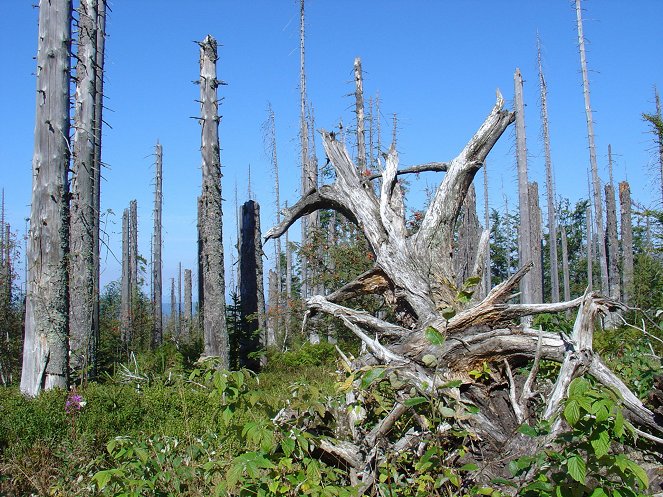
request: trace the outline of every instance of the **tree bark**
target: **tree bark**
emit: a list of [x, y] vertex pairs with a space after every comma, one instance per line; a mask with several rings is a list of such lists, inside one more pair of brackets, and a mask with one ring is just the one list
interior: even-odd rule
[[100, 323], [99, 319], [100, 311], [100, 229], [101, 203], [101, 185], [102, 153], [103, 108], [105, 53], [106, 23], [106, 0], [97, 0], [96, 60], [95, 82], [94, 141], [94, 217], [93, 244], [94, 294], [93, 325], [94, 343], [90, 356], [92, 360], [92, 375], [96, 377], [96, 357], [100, 334]]
[[[489, 206], [488, 181], [487, 164], [485, 162], [483, 172], [484, 178], [484, 230], [491, 232]], [[485, 257], [484, 280], [484, 295], [487, 295], [492, 287], [492, 273], [491, 262], [490, 243], [488, 243], [486, 249]]]
[[29, 242], [26, 256], [28, 269], [21, 392], [33, 397], [43, 390], [67, 386], [68, 346], [68, 282], [67, 259], [69, 251], [68, 173], [69, 165], [69, 94], [71, 27], [71, 0], [41, 0], [39, 11], [39, 37], [37, 57], [37, 87], [32, 189]]
[[268, 276], [268, 302], [267, 325], [266, 341], [265, 345], [268, 347], [272, 347], [276, 345], [276, 334], [280, 320], [280, 316], [278, 284], [279, 274], [273, 270], [270, 270]]
[[[306, 92], [305, 55], [305, 0], [300, 0], [300, 82], [299, 86], [300, 92], [300, 137], [301, 159], [301, 195], [304, 196], [312, 187], [317, 186], [317, 178], [312, 178], [309, 161], [309, 135], [306, 114], [307, 99]], [[301, 288], [301, 297], [304, 299], [309, 296], [309, 286], [308, 263], [306, 256], [302, 254], [300, 258]], [[301, 248], [305, 247], [309, 242], [309, 225], [312, 220], [309, 215], [301, 219]]]
[[598, 173], [598, 168], [596, 156], [594, 137], [593, 120], [590, 99], [590, 92], [585, 50], [584, 41], [581, 2], [581, 0], [575, 0], [580, 59], [583, 82], [583, 88], [589, 147], [591, 172], [592, 176], [594, 212], [595, 218], [596, 231], [599, 242], [599, 264], [601, 279], [601, 290], [604, 295], [609, 293], [608, 268], [605, 244], [601, 242], [604, 238], [604, 230], [601, 193], [601, 182]]
[[619, 245], [617, 231], [617, 226], [616, 207], [614, 186], [610, 184], [605, 185], [606, 207], [606, 236], [605, 241], [607, 248], [607, 252], [609, 272], [609, 296], [613, 299], [619, 301], [621, 297], [620, 286], [619, 255]]
[[[520, 225], [518, 232], [518, 243], [519, 263], [521, 267], [533, 260], [531, 249], [532, 245], [531, 238], [531, 227], [528, 190], [527, 153], [524, 116], [523, 89], [523, 82], [520, 70], [516, 69], [514, 76], [514, 83], [515, 87], [514, 98], [516, 121], [516, 146], [518, 177], [519, 207]], [[521, 295], [520, 299], [522, 303], [534, 303], [534, 274], [528, 274], [521, 280]]]
[[260, 212], [259, 204], [251, 199], [242, 205], [241, 212], [241, 233], [239, 251], [240, 294], [242, 331], [239, 341], [239, 366], [248, 368], [255, 371], [260, 368], [260, 361], [254, 355], [266, 341], [260, 336], [266, 332], [265, 308], [263, 282], [262, 249], [259, 218]]
[[561, 229], [562, 259], [563, 286], [564, 296], [564, 300], [569, 301], [571, 297], [570, 288], [570, 276], [569, 269], [568, 248], [568, 244], [567, 239], [566, 230], [563, 226]]
[[170, 306], [170, 331], [173, 338], [178, 338], [178, 320], [177, 305], [175, 285], [175, 279], [173, 276], [171, 279]]
[[227, 368], [229, 364], [228, 349], [228, 335], [226, 326], [225, 311], [224, 255], [222, 237], [222, 208], [220, 152], [218, 130], [219, 123], [217, 89], [220, 83], [216, 76], [217, 41], [209, 35], [200, 43], [200, 70], [202, 143], [201, 147], [202, 155], [202, 270], [204, 290], [203, 324], [204, 340], [203, 356], [219, 356], [222, 368]]
[[161, 345], [163, 338], [163, 313], [162, 304], [163, 296], [162, 273], [162, 223], [163, 177], [162, 173], [163, 165], [163, 149], [161, 144], [157, 143], [156, 147], [155, 184], [154, 212], [153, 219], [154, 222], [152, 247], [153, 249], [152, 286], [153, 324], [153, 332], [152, 339], [153, 347], [157, 347]]
[[134, 302], [138, 293], [138, 228], [137, 205], [137, 200], [131, 200], [129, 207], [129, 260], [130, 282], [130, 295], [132, 311], [132, 315], [133, 313]]
[[70, 209], [70, 223], [69, 290], [70, 296], [69, 319], [69, 330], [70, 366], [71, 372], [82, 379], [89, 377], [91, 362], [90, 354], [94, 346], [93, 316], [95, 303], [94, 280], [94, 228], [97, 223], [95, 216], [99, 214], [95, 209], [95, 150], [94, 143], [96, 75], [97, 10], [97, 0], [81, 0], [78, 9], [78, 31], [74, 127]]
[[354, 61], [355, 98], [356, 127], [357, 141], [357, 166], [362, 175], [366, 170], [366, 153], [364, 115], [363, 79], [361, 60], [358, 56]]
[[558, 302], [560, 297], [559, 286], [559, 276], [557, 246], [557, 226], [554, 201], [555, 201], [553, 170], [550, 147], [550, 141], [548, 121], [547, 100], [547, 88], [542, 67], [541, 48], [539, 39], [537, 35], [537, 48], [540, 90], [542, 127], [544, 145], [546, 176], [547, 209], [548, 225], [548, 232], [549, 236], [548, 241], [550, 268], [551, 302]]
[[191, 332], [192, 318], [192, 273], [191, 269], [184, 269], [184, 302], [183, 329], [183, 334], [187, 337], [189, 337]]
[[121, 340], [125, 349], [127, 351], [132, 338], [131, 307], [131, 288], [130, 251], [130, 219], [129, 209], [125, 209], [123, 213], [122, 222], [122, 264], [121, 287], [121, 305], [120, 318]]
[[457, 288], [461, 288], [468, 278], [475, 276], [474, 271], [477, 254], [477, 248], [481, 232], [476, 210], [476, 195], [474, 185], [470, 185], [462, 207], [457, 230], [457, 240], [453, 249], [454, 261], [455, 284]]
[[619, 183], [620, 216], [621, 222], [621, 231], [622, 281], [622, 293], [624, 304], [631, 305], [631, 297], [633, 290], [633, 271], [634, 267], [633, 250], [632, 220], [631, 215], [631, 200], [630, 187], [628, 182], [624, 181]]
[[203, 311], [204, 305], [204, 297], [203, 252], [202, 250], [203, 246], [202, 242], [203, 234], [202, 230], [203, 224], [203, 212], [202, 195], [197, 200], [197, 246], [198, 284], [198, 326], [202, 331], [204, 328], [204, 315]]
[[532, 294], [533, 302], [543, 302], [543, 280], [542, 247], [542, 231], [541, 210], [539, 206], [538, 182], [531, 182], [528, 187], [530, 233], [530, 244], [531, 242], [530, 252], [533, 264], [532, 272]]
[[591, 213], [591, 207], [588, 206], [586, 210], [586, 246], [587, 268], [587, 287], [590, 292], [593, 288], [593, 272], [594, 254], [593, 247], [594, 243], [593, 238], [593, 227]]

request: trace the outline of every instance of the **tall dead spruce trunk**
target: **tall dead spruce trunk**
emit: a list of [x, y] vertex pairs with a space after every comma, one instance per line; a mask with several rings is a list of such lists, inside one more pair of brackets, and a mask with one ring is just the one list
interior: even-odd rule
[[69, 275], [70, 279], [70, 368], [77, 374], [87, 376], [94, 341], [93, 320], [95, 303], [94, 280], [94, 231], [96, 224], [95, 218], [98, 212], [95, 208], [95, 136], [94, 132], [95, 118], [96, 82], [97, 4], [96, 0], [82, 0], [79, 6], [75, 104], [71, 190]]
[[201, 92], [202, 158], [201, 233], [201, 268], [204, 301], [203, 312], [204, 356], [219, 356], [223, 368], [228, 368], [228, 338], [225, 315], [225, 293], [224, 256], [222, 238], [222, 208], [220, 151], [218, 131], [219, 120], [218, 111], [217, 88], [221, 82], [216, 78], [217, 44], [215, 39], [208, 35], [200, 44], [200, 88]]
[[153, 252], [152, 285], [153, 323], [153, 329], [152, 342], [154, 347], [161, 345], [163, 337], [163, 322], [162, 301], [163, 297], [162, 274], [162, 201], [163, 197], [162, 186], [162, 175], [163, 149], [161, 144], [157, 143], [156, 148], [155, 193], [154, 208], [154, 220], [153, 241], [152, 246]]
[[67, 386], [68, 344], [68, 282], [67, 259], [69, 248], [68, 175], [69, 163], [69, 95], [71, 27], [71, 0], [39, 1], [39, 35], [37, 59], [37, 87], [30, 231], [26, 257], [28, 270], [27, 279], [25, 327], [21, 389], [24, 394], [34, 397], [42, 390]]
[[[463, 425], [475, 436], [472, 443], [481, 448], [474, 455], [488, 457], [499, 447], [502, 454], [491, 461], [495, 466], [507, 464], [503, 456], [512, 448], [520, 453], [534, 448], [531, 440], [514, 435], [519, 424], [533, 416], [528, 401], [533, 398], [530, 380], [521, 388], [506, 365], [519, 366], [535, 356], [564, 363], [557, 384], [545, 407], [550, 419], [558, 413], [571, 379], [586, 371], [602, 383], [621, 392], [629, 417], [639, 426], [659, 434], [662, 430], [652, 415], [591, 349], [591, 333], [596, 315], [619, 304], [590, 293], [569, 302], [545, 304], [510, 304], [511, 295], [531, 266], [531, 262], [477, 301], [457, 298], [453, 259], [454, 228], [470, 185], [496, 141], [514, 119], [514, 114], [504, 109], [500, 94], [493, 110], [457, 157], [437, 166], [446, 171], [416, 233], [407, 234], [403, 194], [397, 183], [398, 167], [398, 155], [393, 145], [386, 155], [380, 192], [365, 186], [371, 179], [361, 177], [345, 146], [329, 132], [321, 131], [326, 154], [336, 171], [335, 182], [312, 190], [284, 213], [283, 221], [266, 232], [267, 240], [282, 235], [298, 218], [322, 208], [338, 210], [362, 229], [377, 262], [374, 268], [339, 290], [327, 296], [315, 295], [306, 302], [308, 314], [321, 312], [335, 316], [365, 344], [367, 353], [347, 365], [357, 369], [366, 366], [381, 367], [401, 381], [394, 406], [373, 426], [364, 422], [352, 399], [361, 399], [361, 382], [357, 379], [348, 397], [348, 408], [335, 411], [337, 440], [326, 440], [319, 447], [350, 472], [350, 479], [366, 492], [373, 484], [374, 468], [395, 452], [412, 449], [445, 434], [445, 424], [435, 426], [413, 415], [406, 402], [414, 390], [416, 396], [445, 396], [476, 405], [480, 413], [468, 417]], [[521, 317], [544, 312], [557, 312], [578, 307], [579, 313], [572, 336], [540, 331], [513, 324]], [[340, 304], [347, 297], [379, 292], [395, 309], [396, 322], [389, 322]], [[471, 381], [468, 372], [485, 362], [500, 364], [490, 385]], [[481, 242], [476, 247], [476, 275], [483, 269]], [[446, 382], [461, 378], [463, 388], [450, 388]]]

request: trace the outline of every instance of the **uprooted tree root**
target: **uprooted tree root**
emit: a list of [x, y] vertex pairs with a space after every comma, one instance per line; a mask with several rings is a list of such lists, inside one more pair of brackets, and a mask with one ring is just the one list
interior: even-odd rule
[[[529, 276], [530, 263], [482, 297], [477, 291], [463, 302], [459, 301], [454, 270], [454, 233], [464, 198], [473, 179], [494, 144], [514, 118], [514, 114], [503, 109], [503, 98], [498, 94], [496, 106], [460, 154], [448, 163], [434, 163], [433, 170], [446, 172], [415, 234], [407, 232], [403, 195], [396, 176], [429, 169], [424, 165], [398, 171], [398, 156], [393, 146], [384, 157], [384, 169], [377, 175], [362, 178], [345, 148], [332, 134], [322, 131], [325, 151], [336, 172], [335, 183], [308, 191], [298, 203], [284, 213], [283, 221], [268, 232], [265, 239], [281, 236], [297, 219], [318, 209], [335, 209], [357, 224], [363, 231], [376, 260], [375, 268], [359, 276], [356, 280], [328, 296], [314, 296], [307, 301], [307, 315], [323, 313], [337, 317], [364, 344], [366, 353], [353, 361], [343, 357], [348, 371], [375, 369], [392, 378], [394, 404], [377, 419], [368, 420], [362, 405], [362, 380], [355, 378], [346, 394], [345, 405], [335, 411], [336, 437], [322, 441], [318, 449], [349, 471], [351, 481], [365, 493], [375, 482], [375, 468], [389, 457], [411, 450], [421, 453], [429, 442], [455, 436], [453, 427], [444, 420], [436, 424], [414, 412], [418, 399], [452, 399], [457, 405], [473, 407], [459, 422], [472, 441], [474, 460], [482, 459], [493, 476], [516, 455], [530, 452], [553, 439], [564, 427], [559, 414], [573, 379], [587, 374], [622, 398], [624, 415], [632, 422], [640, 436], [656, 444], [663, 444], [663, 422], [658, 414], [651, 412], [603, 362], [592, 348], [593, 332], [601, 315], [621, 308], [619, 303], [590, 292], [570, 302], [546, 304], [509, 304], [522, 278]], [[538, 330], [517, 323], [524, 317], [544, 313], [569, 311], [577, 308], [577, 316], [571, 335]], [[384, 321], [370, 314], [341, 305], [346, 299], [368, 293], [380, 294], [393, 309], [396, 323]], [[538, 417], [553, 423], [550, 432], [535, 444], [518, 433], [516, 428]], [[562, 364], [550, 392], [537, 391], [537, 372], [542, 359]], [[488, 234], [485, 230], [476, 244], [474, 282], [481, 275]], [[469, 374], [486, 364], [498, 365], [500, 370], [485, 372], [487, 381], [471, 381]], [[530, 362], [534, 363], [527, 374], [514, 374], [514, 369]], [[379, 196], [370, 181], [381, 178]]]

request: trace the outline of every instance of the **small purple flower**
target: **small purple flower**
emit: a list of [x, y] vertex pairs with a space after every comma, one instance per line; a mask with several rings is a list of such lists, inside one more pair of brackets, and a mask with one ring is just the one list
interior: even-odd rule
[[85, 401], [83, 401], [82, 395], [77, 394], [75, 390], [72, 390], [69, 394], [66, 400], [65, 405], [65, 411], [67, 414], [74, 415], [78, 413], [85, 405]]

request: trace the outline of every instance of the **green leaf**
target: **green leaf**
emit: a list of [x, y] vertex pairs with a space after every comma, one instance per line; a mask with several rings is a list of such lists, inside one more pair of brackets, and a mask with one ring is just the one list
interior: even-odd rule
[[575, 399], [569, 399], [567, 402], [563, 413], [565, 418], [569, 425], [573, 426], [579, 421], [580, 417], [580, 407], [578, 403]]
[[285, 455], [288, 457], [291, 455], [295, 448], [295, 442], [293, 439], [289, 438], [284, 438], [281, 442], [281, 447]]
[[463, 285], [464, 287], [468, 287], [475, 286], [479, 283], [480, 283], [482, 278], [479, 276], [473, 276], [466, 279]]
[[610, 439], [609, 435], [607, 431], [604, 430], [597, 433], [593, 434], [592, 439], [590, 441], [592, 447], [597, 458], [600, 458], [608, 454], [610, 447]]
[[141, 462], [145, 465], [149, 457], [147, 450], [141, 447], [137, 447], [136, 446], [135, 451]]
[[[469, 464], [465, 464], [459, 468], [458, 469], [462, 471], [475, 471], [479, 469], [477, 465], [472, 463], [467, 463]], [[491, 495], [489, 494], [481, 494], [484, 495]]]
[[517, 431], [520, 433], [533, 438], [537, 436], [538, 436], [537, 430], [526, 423], [524, 423], [518, 427]]
[[569, 387], [569, 397], [581, 397], [590, 389], [590, 385], [588, 381], [581, 377], [578, 377], [572, 381]]
[[624, 419], [623, 414], [620, 409], [617, 409], [615, 413], [614, 426], [613, 431], [617, 437], [622, 437], [624, 433]]
[[420, 404], [429, 402], [428, 398], [422, 397], [415, 397], [407, 399], [403, 402], [404, 405], [408, 407], [412, 407]]
[[451, 380], [441, 385], [439, 388], [456, 388], [460, 387], [463, 383], [463, 381], [461, 380]]
[[445, 406], [440, 406], [439, 405], [438, 410], [443, 417], [455, 417], [456, 413], [455, 410]]
[[598, 487], [591, 493], [589, 497], [609, 497], [609, 496], [602, 488]]
[[369, 370], [362, 376], [361, 383], [361, 387], [364, 389], [368, 388], [374, 381], [378, 379], [384, 374], [385, 368], [381, 368], [377, 367], [379, 368], [374, 368]]
[[114, 470], [105, 470], [97, 472], [92, 478], [92, 481], [96, 481], [99, 490], [104, 489], [111, 479], [113, 475]]
[[456, 310], [452, 307], [446, 307], [441, 310], [441, 314], [447, 321], [454, 317], [456, 313]]
[[[425, 336], [428, 341], [433, 345], [439, 346], [444, 344], [445, 340], [445, 336], [432, 326], [428, 326], [425, 331]], [[443, 315], [444, 317], [444, 310]]]
[[649, 484], [649, 480], [645, 470], [632, 460], [627, 460], [626, 465], [630, 472], [638, 479], [643, 488], [648, 488]]
[[576, 481], [582, 484], [586, 483], [585, 482], [586, 476], [586, 465], [584, 460], [578, 455], [573, 455], [567, 459], [567, 468], [571, 477]]

